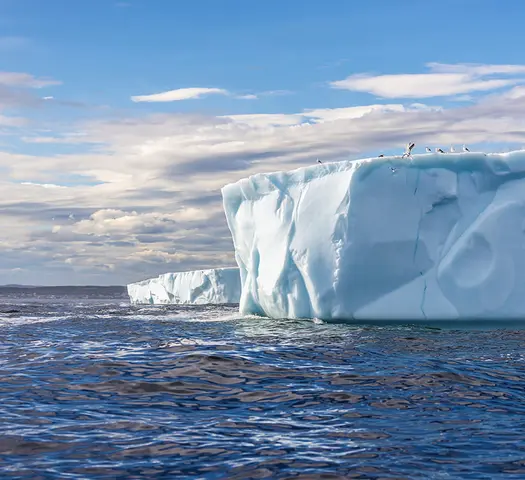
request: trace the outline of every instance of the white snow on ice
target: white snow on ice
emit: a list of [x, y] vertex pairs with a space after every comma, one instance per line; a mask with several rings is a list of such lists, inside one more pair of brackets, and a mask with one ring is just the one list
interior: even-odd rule
[[219, 304], [238, 303], [240, 296], [240, 278], [239, 269], [235, 267], [162, 274], [158, 277], [126, 285], [131, 303], [138, 304]]
[[502, 154], [465, 153], [416, 155], [412, 158], [390, 157], [318, 164], [292, 171], [255, 175], [222, 188], [224, 208], [233, 239], [242, 282], [240, 313], [282, 318], [355, 319], [386, 319], [523, 318], [525, 313], [525, 151]]

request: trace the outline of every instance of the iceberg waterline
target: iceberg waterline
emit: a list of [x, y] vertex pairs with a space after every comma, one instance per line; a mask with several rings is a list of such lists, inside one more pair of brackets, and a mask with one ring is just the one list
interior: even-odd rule
[[523, 318], [525, 314], [525, 151], [502, 154], [465, 153], [416, 155], [412, 158], [389, 157], [319, 164], [291, 171], [254, 175], [222, 188], [224, 208], [233, 239], [242, 285], [240, 312], [279, 318], [318, 318], [326, 320], [367, 320], [388, 319], [413, 320], [485, 318]]
[[138, 304], [232, 304], [239, 303], [241, 286], [240, 282], [239, 269], [235, 267], [222, 268], [162, 274], [158, 277], [126, 285], [131, 303]]

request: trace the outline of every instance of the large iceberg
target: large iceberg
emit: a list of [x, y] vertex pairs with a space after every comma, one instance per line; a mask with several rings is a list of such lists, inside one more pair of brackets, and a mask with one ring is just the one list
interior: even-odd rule
[[525, 318], [525, 151], [490, 155], [476, 153], [416, 155], [412, 158], [390, 157], [320, 164], [287, 172], [258, 174], [223, 187], [223, 201], [228, 224], [232, 234], [242, 282], [240, 312], [279, 318], [316, 318], [328, 320], [421, 320], [499, 318]]
[[132, 304], [220, 304], [239, 303], [241, 287], [239, 269], [233, 266], [232, 268], [223, 268], [162, 274], [158, 277], [127, 285], [127, 290]]

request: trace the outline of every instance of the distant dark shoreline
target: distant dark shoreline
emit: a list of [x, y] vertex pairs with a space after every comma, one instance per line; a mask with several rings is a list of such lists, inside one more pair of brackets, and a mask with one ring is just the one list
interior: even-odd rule
[[93, 298], [109, 297], [120, 298], [127, 298], [127, 291], [126, 286], [98, 286], [94, 285], [76, 286], [44, 286], [22, 285], [0, 285], [0, 297], [7, 297], [11, 296], [24, 297], [38, 297], [42, 296], [59, 297], [80, 297], [84, 298], [88, 297]]
[[127, 287], [123, 285], [69, 285], [52, 285], [48, 286], [34, 285], [8, 284], [4, 285], [0, 285], [0, 289], [10, 289], [8, 288], [17, 289], [46, 289], [64, 288], [79, 289], [88, 289], [111, 288], [124, 289]]

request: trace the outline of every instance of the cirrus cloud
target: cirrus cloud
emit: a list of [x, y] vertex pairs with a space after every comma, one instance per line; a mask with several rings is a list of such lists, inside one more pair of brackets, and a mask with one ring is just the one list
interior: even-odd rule
[[229, 91], [219, 88], [204, 88], [194, 87], [192, 88], [182, 88], [154, 94], [133, 96], [130, 98], [134, 102], [169, 102], [193, 99], [197, 99], [207, 95], [215, 94], [228, 95]]
[[8, 72], [4, 71], [0, 73], [0, 85], [12, 87], [40, 88], [51, 86], [62, 85], [60, 81], [48, 78], [39, 78], [27, 73], [13, 72]]
[[[425, 98], [449, 96], [477, 92], [490, 91], [519, 84], [525, 82], [525, 65], [489, 65], [467, 64], [450, 64], [428, 63], [429, 73], [407, 74], [386, 74], [380, 75], [360, 74], [350, 75], [346, 79], [330, 82], [331, 87], [338, 89], [369, 93], [384, 98]], [[505, 78], [509, 75], [514, 75], [510, 78]]]

